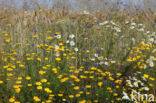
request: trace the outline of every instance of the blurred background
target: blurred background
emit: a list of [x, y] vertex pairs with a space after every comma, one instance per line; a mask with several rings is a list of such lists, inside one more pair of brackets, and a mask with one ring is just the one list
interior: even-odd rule
[[39, 4], [41, 8], [51, 8], [55, 7], [60, 8], [68, 8], [69, 10], [73, 10], [77, 11], [86, 10], [93, 12], [100, 10], [104, 10], [110, 12], [112, 10], [124, 10], [128, 8], [130, 10], [138, 10], [149, 11], [156, 12], [156, 0], [0, 0], [0, 7], [9, 8], [24, 9], [31, 10], [32, 8], [34, 9], [38, 9], [37, 5]]

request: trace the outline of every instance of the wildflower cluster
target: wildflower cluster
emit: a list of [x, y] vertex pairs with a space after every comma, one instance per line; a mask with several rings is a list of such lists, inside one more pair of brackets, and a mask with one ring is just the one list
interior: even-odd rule
[[[61, 16], [54, 15], [52, 19], [48, 10], [47, 16], [45, 16], [46, 12], [41, 9], [36, 13], [28, 14], [28, 12], [24, 11], [23, 16], [30, 15], [30, 17], [24, 17], [25, 22], [33, 21], [31, 24], [17, 21], [0, 29], [0, 40], [1, 44], [0, 49], [0, 102], [9, 103], [107, 103], [121, 103], [123, 94], [123, 92], [130, 95], [131, 91], [138, 91], [144, 93], [155, 93], [151, 90], [155, 88], [155, 63], [156, 59], [155, 55], [156, 50], [155, 46], [156, 42], [156, 36], [154, 31], [147, 30], [145, 25], [135, 23], [135, 21], [129, 21], [127, 20], [120, 23], [112, 20], [108, 20], [105, 18], [95, 17], [86, 11], [80, 15], [80, 18], [71, 19], [71, 15], [68, 14]], [[8, 23], [10, 21], [2, 20], [4, 24]], [[124, 98], [125, 102], [130, 100]]]

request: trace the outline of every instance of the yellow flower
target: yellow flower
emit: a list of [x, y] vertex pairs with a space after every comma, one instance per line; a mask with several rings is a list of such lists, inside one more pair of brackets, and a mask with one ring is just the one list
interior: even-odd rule
[[149, 84], [149, 86], [153, 87], [153, 84]]
[[57, 61], [61, 61], [61, 58], [57, 57], [56, 60]]
[[80, 94], [77, 94], [74, 96], [79, 97], [80, 97]]
[[46, 100], [46, 103], [51, 103], [53, 101], [50, 100]]
[[50, 85], [50, 82], [47, 82], [47, 85]]
[[66, 77], [66, 78], [61, 79], [61, 82], [64, 82], [68, 80], [69, 78]]
[[45, 74], [45, 71], [39, 71], [40, 76], [41, 75]]
[[47, 37], [45, 38], [50, 40], [51, 39], [53, 39], [53, 37], [49, 36]]
[[64, 95], [62, 94], [58, 94], [58, 96], [62, 97]]
[[47, 82], [47, 79], [41, 79], [42, 84], [43, 83]]
[[133, 61], [136, 61], [137, 58], [133, 57], [135, 58], [132, 58]]
[[60, 79], [64, 76], [61, 75], [59, 75], [58, 78]]
[[138, 67], [141, 69], [144, 67], [141, 65]]
[[122, 99], [120, 98], [115, 99], [118, 101], [119, 101]]
[[60, 32], [56, 32], [55, 34], [60, 34]]
[[36, 82], [36, 85], [41, 85], [43, 83], [40, 82]]
[[22, 90], [20, 88], [16, 88], [15, 91], [17, 93], [18, 93]]
[[150, 78], [150, 80], [154, 81], [156, 79], [154, 78]]
[[119, 85], [116, 85], [116, 88], [119, 88]]
[[42, 12], [44, 10], [41, 9], [38, 11]]
[[66, 99], [62, 99], [62, 101], [66, 101]]
[[74, 98], [74, 95], [69, 95], [69, 98]]
[[38, 37], [38, 35], [33, 35], [34, 38]]
[[12, 68], [8, 68], [7, 71], [13, 71], [13, 69]]
[[86, 100], [81, 100], [83, 101], [79, 101], [78, 103], [86, 103]]
[[149, 75], [145, 74], [144, 73], [144, 78], [149, 78]]
[[92, 66], [91, 70], [97, 70], [97, 68], [93, 67]]
[[27, 75], [26, 80], [30, 80], [31, 78], [32, 77], [28, 76]]
[[121, 73], [118, 73], [115, 75], [120, 76], [121, 76]]
[[28, 84], [28, 87], [31, 87], [32, 85], [33, 84]]
[[13, 85], [13, 87], [14, 89], [19, 88], [19, 85]]
[[44, 90], [48, 93], [53, 93], [51, 92], [53, 91], [48, 88], [44, 88]]
[[57, 74], [55, 73], [57, 73], [57, 69], [56, 68], [52, 68], [53, 73]]
[[17, 84], [21, 84], [21, 81], [16, 81]]
[[132, 62], [132, 58], [129, 57], [127, 60], [128, 62]]
[[60, 46], [64, 45], [62, 44], [64, 43], [59, 43]]
[[17, 64], [18, 62], [18, 64], [22, 62], [20, 61], [16, 61]]
[[68, 54], [64, 53], [63, 52], [63, 56], [66, 56]]
[[86, 85], [86, 88], [91, 88], [91, 85]]
[[37, 86], [37, 89], [40, 90], [42, 89], [42, 86]]
[[5, 34], [5, 36], [8, 36], [8, 34]]
[[11, 73], [7, 73], [7, 76], [13, 76], [13, 74]]
[[37, 96], [34, 96], [33, 99], [37, 102], [41, 101], [39, 100], [41, 99]]
[[77, 78], [76, 77], [75, 81], [78, 82], [81, 80]]
[[22, 77], [18, 77], [18, 80], [22, 80]]
[[28, 11], [24, 11], [24, 14], [28, 13], [26, 12]]
[[56, 95], [50, 94], [49, 97], [54, 97]]
[[70, 58], [75, 59], [77, 58], [73, 56]]
[[33, 59], [31, 58], [28, 57], [28, 58], [25, 59], [28, 60], [28, 61]]
[[113, 94], [114, 96], [118, 96], [118, 94], [116, 93]]
[[89, 95], [90, 93], [91, 92], [86, 92], [86, 95]]
[[90, 79], [93, 79], [95, 77], [93, 76], [89, 76]]
[[113, 81], [114, 79], [115, 78], [109, 77], [109, 79]]
[[111, 90], [110, 86], [109, 88], [108, 86], [107, 90]]
[[41, 58], [37, 58], [37, 60], [41, 62]]
[[79, 88], [79, 86], [75, 86], [74, 89], [74, 90], [78, 90]]
[[141, 56], [138, 56], [135, 58], [140, 59]]
[[5, 41], [9, 43], [11, 40], [12, 39], [6, 39]]
[[0, 80], [0, 84], [2, 84], [4, 82]]
[[41, 67], [46, 70], [47, 69], [49, 69], [45, 66]]
[[9, 99], [9, 102], [14, 102], [15, 100], [13, 97]]
[[14, 89], [19, 88], [19, 85], [13, 85], [13, 87]]
[[22, 64], [20, 64], [19, 67], [24, 67], [24, 65]]
[[47, 57], [43, 59], [45, 59], [47, 62], [48, 58]]
[[100, 86], [101, 87], [103, 83], [102, 82], [98, 82], [98, 86]]
[[94, 100], [94, 103], [98, 103], [98, 100]]

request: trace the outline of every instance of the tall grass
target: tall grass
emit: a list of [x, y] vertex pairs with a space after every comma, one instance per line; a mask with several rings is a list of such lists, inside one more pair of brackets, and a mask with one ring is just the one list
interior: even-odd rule
[[18, 103], [34, 103], [38, 102], [47, 103], [58, 103], [62, 102], [69, 103], [90, 103], [94, 102], [101, 103], [129, 103], [129, 100], [122, 100], [123, 92], [124, 90], [129, 96], [132, 90], [140, 91], [142, 93], [151, 94], [155, 95], [156, 90], [155, 87], [155, 59], [155, 15], [151, 12], [136, 12], [132, 11], [128, 14], [122, 11], [116, 12], [104, 12], [100, 11], [92, 14], [87, 11], [83, 12], [71, 12], [67, 9], [56, 10], [52, 9], [41, 9], [38, 4], [39, 10], [23, 11], [25, 10], [5, 9], [1, 8], [0, 13], [1, 24], [0, 25], [0, 61], [0, 102], [5, 103], [11, 102]]

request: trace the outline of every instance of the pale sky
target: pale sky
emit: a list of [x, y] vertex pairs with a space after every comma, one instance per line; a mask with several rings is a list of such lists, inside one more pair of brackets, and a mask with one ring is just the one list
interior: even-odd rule
[[[57, 0], [25, 0], [26, 1], [27, 1], [30, 6], [31, 4], [31, 7], [34, 7], [34, 4], [32, 4], [34, 1], [39, 3], [41, 7], [45, 7], [48, 8], [52, 7], [54, 3], [53, 2], [53, 1], [57, 2], [55, 1], [59, 1]], [[21, 8], [23, 5], [24, 0], [5, 0], [0, 0], [0, 5], [5, 5], [5, 7], [6, 7], [11, 4], [14, 5], [15, 8]], [[76, 3], [80, 1], [84, 2], [88, 0], [60, 0], [61, 1], [66, 2], [64, 1], [69, 1], [72, 9], [77, 9], [82, 8], [80, 9], [84, 9], [88, 6], [84, 3], [81, 4], [84, 6], [76, 5], [79, 3]], [[119, 3], [121, 4], [119, 5], [130, 5], [129, 1], [130, 2], [132, 3], [132, 2], [136, 5], [143, 5], [144, 0], [107, 0], [105, 1], [111, 1], [115, 2], [113, 1], [117, 2], [118, 1], [123, 1]], [[103, 7], [103, 4], [101, 4], [101, 1], [104, 1], [106, 0], [102, 0], [90, 0], [92, 6], [96, 6], [98, 8]], [[144, 1], [148, 1], [147, 3], [149, 7], [147, 8], [151, 8], [154, 9], [155, 12], [156, 10], [155, 11], [156, 7], [156, 0], [146, 0]], [[96, 3], [94, 2], [96, 1]], [[95, 4], [97, 5], [94, 5]]]

